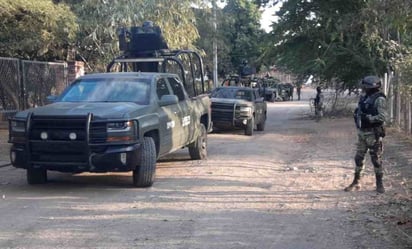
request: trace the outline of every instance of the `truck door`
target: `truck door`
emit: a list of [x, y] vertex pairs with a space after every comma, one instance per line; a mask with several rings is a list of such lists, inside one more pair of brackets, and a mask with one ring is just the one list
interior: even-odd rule
[[179, 107], [181, 115], [180, 119], [182, 135], [181, 133], [181, 144], [182, 146], [186, 145], [189, 141], [191, 141], [194, 135], [195, 123], [192, 123], [196, 121], [193, 110], [192, 102], [187, 95], [182, 84], [178, 79], [173, 77], [169, 77], [168, 80], [172, 89], [173, 93], [178, 97], [179, 101]]
[[[163, 145], [166, 145], [162, 148], [160, 148], [160, 153], [164, 153], [169, 152], [178, 148], [182, 145], [180, 139], [181, 135], [181, 131], [180, 127], [181, 123], [180, 115], [181, 117], [180, 109], [177, 103], [172, 105], [164, 106], [160, 107], [159, 114], [159, 121], [160, 125], [159, 130], [159, 134], [160, 138], [164, 141]], [[159, 101], [163, 95], [173, 94], [166, 81], [163, 77], [157, 81], [156, 91]]]

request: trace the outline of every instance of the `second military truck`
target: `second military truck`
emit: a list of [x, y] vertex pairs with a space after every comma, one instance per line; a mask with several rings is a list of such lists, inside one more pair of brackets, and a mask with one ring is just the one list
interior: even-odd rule
[[219, 128], [240, 128], [244, 129], [245, 136], [246, 135], [252, 136], [255, 128], [259, 131], [264, 131], [267, 114], [267, 103], [265, 102], [263, 97], [260, 97], [258, 88], [254, 88], [237, 86], [222, 86], [222, 87], [215, 88], [211, 94], [212, 108], [212, 122], [214, 127]]

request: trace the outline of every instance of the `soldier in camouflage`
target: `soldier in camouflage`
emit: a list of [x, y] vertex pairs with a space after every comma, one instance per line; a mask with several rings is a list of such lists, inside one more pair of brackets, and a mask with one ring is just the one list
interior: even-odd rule
[[386, 111], [386, 96], [380, 91], [381, 85], [380, 77], [375, 76], [367, 76], [362, 80], [361, 85], [363, 93], [359, 101], [358, 106], [355, 111], [354, 116], [355, 121], [358, 131], [358, 139], [355, 158], [355, 173], [353, 182], [343, 190], [348, 191], [358, 190], [361, 188], [360, 181], [364, 168], [365, 154], [369, 151], [374, 168], [376, 179], [376, 191], [379, 193], [384, 193], [385, 191], [382, 180], [383, 176], [382, 161], [383, 144], [382, 140], [385, 135], [385, 131], [384, 126], [387, 114]]

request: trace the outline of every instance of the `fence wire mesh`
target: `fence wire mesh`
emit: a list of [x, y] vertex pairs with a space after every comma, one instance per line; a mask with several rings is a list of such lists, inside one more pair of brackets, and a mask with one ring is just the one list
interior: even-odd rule
[[27, 61], [23, 60], [22, 63], [24, 95], [25, 107], [27, 108], [41, 106], [46, 103], [46, 97], [50, 95], [55, 95], [61, 92], [67, 85], [67, 64], [65, 63], [36, 62], [32, 61]]
[[2, 112], [15, 110], [19, 110], [22, 105], [21, 98], [21, 92], [19, 76], [20, 75], [19, 64], [19, 60], [10, 58], [0, 58], [0, 109]]
[[31, 61], [12, 58], [6, 58], [0, 57], [0, 120], [7, 120], [7, 118], [13, 115], [18, 111], [33, 107], [44, 105], [46, 102], [46, 97], [53, 94], [60, 94], [67, 85], [67, 63], [58, 63]]

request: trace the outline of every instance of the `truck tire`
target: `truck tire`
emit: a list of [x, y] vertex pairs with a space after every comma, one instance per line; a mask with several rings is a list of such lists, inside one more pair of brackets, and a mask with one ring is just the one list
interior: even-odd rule
[[188, 147], [190, 156], [192, 160], [201, 160], [206, 159], [207, 155], [207, 132], [205, 127], [204, 124], [200, 124], [200, 133], [195, 142], [191, 143]]
[[138, 154], [139, 158], [138, 157], [139, 164], [133, 172], [133, 185], [136, 187], [148, 187], [152, 186], [155, 178], [156, 164], [156, 148], [155, 143], [152, 137], [144, 137], [140, 151]]
[[28, 168], [26, 172], [27, 182], [27, 183], [31, 185], [36, 184], [43, 184], [47, 182], [47, 171], [46, 169], [38, 168]]
[[262, 123], [257, 124], [257, 130], [260, 131], [264, 131], [266, 119], [266, 115], [262, 118], [264, 119], [260, 122]]
[[245, 135], [251, 136], [253, 135], [254, 125], [255, 121], [254, 123], [254, 118], [252, 115], [252, 119], [251, 117], [247, 122], [245, 129]]

